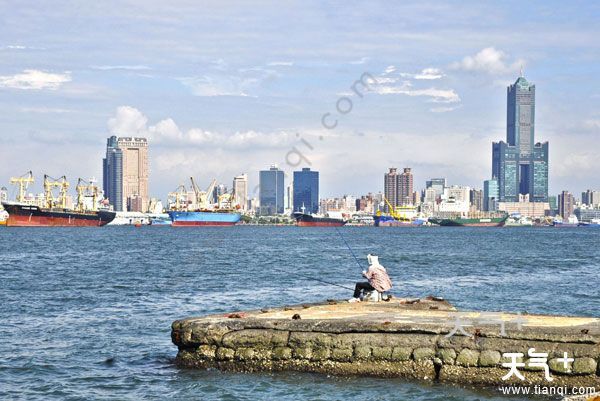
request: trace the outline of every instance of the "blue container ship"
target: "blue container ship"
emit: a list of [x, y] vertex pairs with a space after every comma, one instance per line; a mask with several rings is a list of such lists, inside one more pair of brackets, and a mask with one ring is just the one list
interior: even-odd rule
[[216, 184], [216, 180], [214, 180], [205, 191], [201, 191], [195, 183], [193, 178], [190, 178], [193, 192], [192, 199], [185, 186], [181, 185], [175, 192], [169, 194], [169, 209], [168, 214], [173, 226], [232, 226], [239, 222], [241, 218], [241, 214], [236, 209], [233, 204], [234, 197], [233, 193], [222, 194], [218, 196], [215, 203], [211, 202]]
[[172, 226], [232, 226], [241, 220], [241, 214], [239, 213], [227, 211], [169, 211], [168, 213], [172, 222]]

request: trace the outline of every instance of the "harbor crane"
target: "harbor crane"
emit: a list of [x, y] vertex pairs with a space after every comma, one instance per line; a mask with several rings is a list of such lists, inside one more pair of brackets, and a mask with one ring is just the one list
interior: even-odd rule
[[82, 212], [86, 211], [85, 197], [92, 197], [92, 204], [91, 211], [97, 211], [97, 204], [99, 196], [99, 189], [94, 180], [85, 180], [81, 178], [78, 178], [78, 182], [76, 187], [77, 195], [77, 201], [76, 210]]
[[[402, 221], [410, 221], [410, 219], [405, 216], [406, 215], [400, 213], [398, 209], [402, 209], [401, 208], [396, 208], [390, 203], [388, 199], [384, 196], [383, 198], [388, 207], [390, 216], [392, 216], [395, 220]], [[377, 214], [381, 216], [381, 211], [378, 211]]]
[[195, 194], [196, 200], [196, 205], [199, 210], [205, 210], [209, 209], [209, 197], [212, 196], [215, 187], [217, 182], [214, 178], [211, 183], [205, 191], [201, 191], [197, 185], [192, 177], [190, 177], [192, 188]]
[[[45, 200], [47, 207], [51, 209], [56, 207], [64, 209], [68, 208], [67, 207], [67, 203], [68, 189], [70, 185], [66, 178], [64, 175], [58, 179], [53, 178], [48, 175], [44, 175], [44, 186]], [[53, 193], [55, 188], [59, 188], [59, 194], [57, 198], [55, 198]]]
[[175, 191], [168, 193], [168, 206], [170, 210], [182, 210], [184, 204], [187, 209], [187, 191], [185, 185], [182, 184], [177, 187]]
[[26, 196], [26, 192], [30, 184], [33, 184], [34, 182], [32, 171], [31, 171], [19, 177], [10, 177], [10, 184], [14, 185], [18, 185], [19, 189], [18, 190], [17, 198], [17, 202], [24, 203]]

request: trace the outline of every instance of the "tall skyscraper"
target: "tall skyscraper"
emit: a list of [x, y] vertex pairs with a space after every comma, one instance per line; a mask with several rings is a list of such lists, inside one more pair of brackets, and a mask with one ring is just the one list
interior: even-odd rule
[[107, 148], [106, 157], [103, 161], [103, 190], [116, 211], [123, 211], [126, 205], [133, 211], [146, 211], [149, 202], [148, 189], [148, 143], [146, 138], [120, 137], [113, 136], [107, 139]]
[[123, 200], [123, 156], [122, 151], [118, 146], [118, 141], [116, 136], [111, 136], [107, 141], [106, 157], [103, 160], [103, 189], [105, 196], [109, 201], [115, 211], [124, 211], [124, 207], [126, 204]]
[[567, 219], [573, 214], [575, 205], [575, 201], [574, 197], [570, 192], [566, 191], [562, 191], [558, 198], [558, 213], [563, 219]]
[[[392, 167], [393, 168], [389, 168], [389, 172], [384, 175], [384, 195], [390, 204], [395, 207], [399, 205], [398, 198], [398, 178], [397, 169]], [[385, 202], [384, 208], [386, 212], [390, 212], [389, 207]]]
[[245, 173], [235, 177], [234, 176], [233, 183], [234, 203], [240, 206], [240, 209], [244, 211], [248, 209], [248, 177]]
[[496, 211], [499, 198], [499, 193], [498, 182], [494, 177], [493, 179], [484, 181], [483, 198], [483, 211]]
[[403, 173], [398, 176], [398, 199], [400, 206], [404, 206], [413, 205], [413, 176], [410, 168], [404, 168]]
[[317, 213], [319, 208], [319, 173], [316, 171], [311, 171], [310, 168], [302, 168], [302, 171], [295, 171], [293, 175], [293, 211], [295, 212], [304, 210], [307, 213]]
[[499, 202], [518, 202], [520, 194], [528, 194], [531, 202], [548, 202], [548, 142], [540, 143], [535, 143], [535, 86], [521, 76], [514, 83], [507, 88], [507, 136], [506, 143], [502, 141], [493, 144], [492, 176], [498, 178]]
[[259, 172], [259, 192], [260, 214], [267, 215], [282, 214], [284, 211], [284, 173], [276, 165], [272, 165], [269, 170], [264, 170]]
[[[413, 176], [410, 168], [404, 168], [402, 173], [398, 174], [397, 169], [392, 167], [393, 168], [389, 168], [389, 172], [384, 175], [384, 195], [393, 207], [412, 205], [413, 203]], [[385, 210], [389, 212], [387, 204], [385, 206]]]

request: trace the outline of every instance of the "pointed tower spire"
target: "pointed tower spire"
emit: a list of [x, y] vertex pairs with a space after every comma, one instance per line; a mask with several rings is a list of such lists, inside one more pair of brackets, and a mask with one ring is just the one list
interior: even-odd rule
[[523, 77], [523, 64], [521, 64], [520, 69], [520, 77]]

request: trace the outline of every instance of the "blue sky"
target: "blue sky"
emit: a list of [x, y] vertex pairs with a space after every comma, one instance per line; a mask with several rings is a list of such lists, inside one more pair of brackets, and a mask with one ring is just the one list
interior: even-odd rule
[[[229, 184], [233, 176], [247, 171], [252, 186], [257, 184], [259, 170], [275, 163], [292, 172], [299, 152], [321, 175], [321, 196], [362, 193], [382, 190], [383, 175], [389, 166], [413, 168], [418, 189], [431, 177], [446, 176], [450, 183], [480, 187], [491, 171], [491, 142], [505, 139], [506, 86], [517, 78], [522, 65], [525, 77], [537, 85], [536, 140], [550, 142], [550, 189], [553, 194], [565, 188], [577, 193], [586, 188], [600, 188], [597, 167], [600, 133], [600, 7], [594, 2], [401, 2], [216, 2], [170, 1], [138, 1], [0, 2], [0, 183], [7, 186], [9, 177], [33, 170], [39, 180], [42, 175], [101, 178], [101, 162], [107, 135], [146, 135], [151, 141], [151, 194], [161, 198], [192, 174], [204, 185], [213, 177]], [[358, 96], [350, 87], [365, 72], [376, 78], [378, 83]], [[336, 111], [336, 102], [347, 96], [353, 109], [343, 115]], [[326, 112], [339, 121], [335, 129], [325, 129], [320, 122]]]

